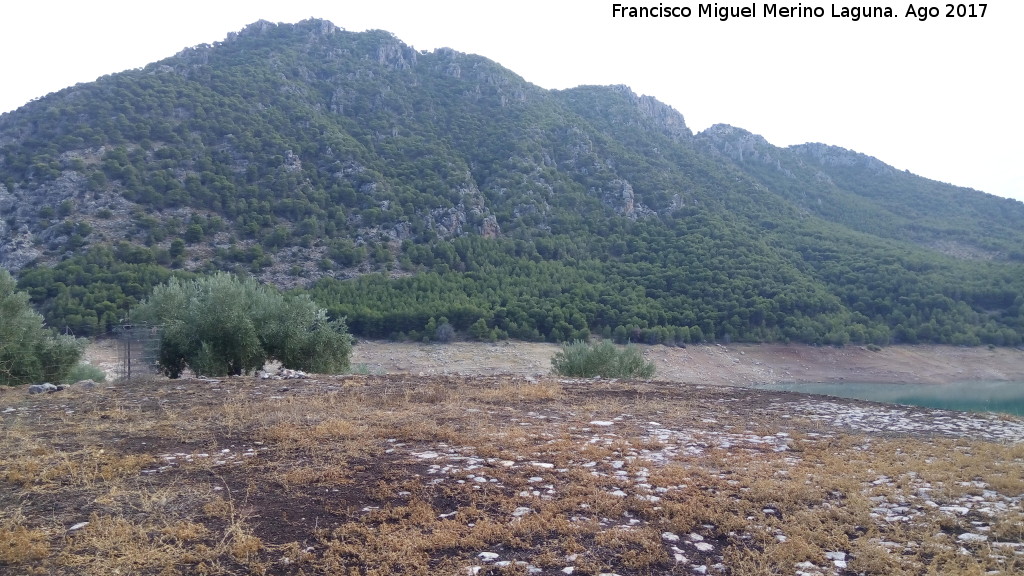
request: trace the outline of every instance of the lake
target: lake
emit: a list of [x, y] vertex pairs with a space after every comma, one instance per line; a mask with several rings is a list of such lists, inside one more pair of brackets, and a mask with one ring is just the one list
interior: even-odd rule
[[759, 389], [778, 390], [827, 395], [838, 397], [952, 410], [981, 412], [988, 411], [1024, 416], [1024, 382], [990, 381], [978, 381], [944, 384], [897, 384], [850, 382], [826, 383], [785, 383], [755, 386]]

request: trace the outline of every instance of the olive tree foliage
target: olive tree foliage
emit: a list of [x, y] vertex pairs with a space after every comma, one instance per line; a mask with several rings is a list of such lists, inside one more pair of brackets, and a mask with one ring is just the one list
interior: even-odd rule
[[348, 369], [352, 341], [343, 320], [328, 320], [325, 310], [319, 307], [307, 296], [285, 295], [273, 287], [262, 285], [251, 278], [242, 279], [227, 273], [218, 274], [194, 280], [171, 279], [167, 284], [156, 287], [151, 295], [135, 312], [134, 319], [164, 326], [158, 361], [161, 370], [173, 379], [179, 377], [186, 367], [198, 374], [217, 376], [249, 373], [260, 368], [269, 360], [279, 360], [284, 367], [320, 373], [337, 373]]
[[554, 372], [559, 375], [586, 378], [598, 377], [611, 378], [651, 378], [656, 370], [653, 362], [646, 361], [638, 349], [631, 345], [621, 349], [606, 340], [593, 345], [583, 341], [576, 341], [562, 345], [562, 350], [555, 354], [551, 361]]
[[43, 317], [31, 308], [28, 294], [16, 290], [16, 283], [7, 270], [0, 269], [0, 384], [9, 386], [42, 382], [60, 382], [75, 367], [83, 351], [83, 345], [73, 337], [55, 334], [44, 326]]

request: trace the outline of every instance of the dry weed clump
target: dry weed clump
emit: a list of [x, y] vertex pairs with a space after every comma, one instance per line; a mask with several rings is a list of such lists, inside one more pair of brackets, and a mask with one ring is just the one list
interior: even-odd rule
[[50, 554], [50, 534], [45, 530], [38, 528], [30, 528], [26, 526], [27, 519], [20, 509], [4, 510], [0, 519], [0, 566], [9, 565], [21, 565], [28, 566], [45, 558]]
[[36, 491], [47, 491], [70, 487], [85, 487], [122, 478], [137, 476], [142, 468], [152, 463], [154, 458], [146, 454], [116, 454], [103, 449], [92, 448], [73, 452], [40, 447], [23, 454], [0, 459], [0, 466], [4, 471], [3, 481], [16, 486]]
[[89, 518], [89, 525], [67, 536], [55, 561], [57, 565], [73, 569], [76, 573], [93, 575], [110, 574], [145, 573], [181, 574], [180, 567], [201, 561], [203, 556], [210, 557], [210, 551], [193, 540], [183, 541], [177, 534], [169, 534], [158, 524], [139, 522], [120, 516], [103, 516], [95, 514]]
[[562, 386], [556, 381], [546, 379], [538, 381], [522, 380], [502, 380], [495, 386], [487, 386], [476, 388], [468, 391], [472, 399], [482, 402], [497, 404], [506, 404], [512, 402], [524, 402], [551, 401], [560, 399], [563, 395]]

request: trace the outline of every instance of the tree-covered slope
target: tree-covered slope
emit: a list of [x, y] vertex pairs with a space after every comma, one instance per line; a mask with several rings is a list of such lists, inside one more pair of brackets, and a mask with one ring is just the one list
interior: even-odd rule
[[834, 146], [816, 143], [779, 148], [744, 130], [724, 125], [716, 125], [698, 135], [699, 146], [755, 178], [806, 212], [853, 229], [884, 237], [908, 241], [961, 258], [1024, 261], [1024, 203], [937, 182], [895, 169], [872, 157]]
[[429, 338], [444, 320], [471, 337], [565, 340], [596, 332], [621, 340], [681, 343], [708, 339], [800, 341], [822, 343], [917, 341], [1018, 344], [1024, 332], [1024, 205], [899, 172], [873, 158], [821, 144], [779, 149], [742, 130], [719, 125], [694, 136], [678, 111], [620, 86], [544, 91], [485, 58], [447, 50], [417, 51], [385, 32], [349, 33], [325, 21], [309, 20], [292, 26], [259, 22], [215, 45], [193, 47], [163, 61], [53, 93], [0, 118], [0, 265], [12, 269], [50, 323], [86, 335], [105, 332], [156, 283], [167, 277], [224, 270], [247, 272], [278, 285], [307, 290], [360, 335]]

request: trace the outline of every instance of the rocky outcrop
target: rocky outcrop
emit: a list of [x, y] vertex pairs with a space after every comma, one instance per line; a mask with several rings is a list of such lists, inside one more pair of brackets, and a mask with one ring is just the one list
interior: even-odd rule
[[610, 182], [610, 189], [604, 194], [604, 199], [607, 204], [613, 207], [620, 213], [626, 216], [634, 216], [636, 205], [635, 194], [631, 184], [627, 181], [622, 179], [617, 179]]
[[480, 234], [487, 238], [496, 238], [500, 235], [501, 231], [496, 218], [494, 215], [489, 215], [485, 217], [481, 226]]
[[643, 95], [638, 95], [629, 87], [625, 85], [615, 85], [604, 87], [583, 87], [567, 91], [570, 93], [574, 91], [602, 91], [607, 90], [625, 97], [633, 109], [627, 114], [610, 110], [600, 110], [601, 114], [608, 116], [613, 122], [635, 125], [645, 124], [653, 127], [663, 134], [678, 142], [692, 138], [692, 131], [687, 127], [683, 115], [675, 109], [651, 96]]
[[667, 134], [678, 140], [692, 138], [692, 132], [687, 126], [682, 114], [670, 106], [661, 102], [653, 97], [644, 95], [635, 98], [635, 102], [637, 107], [643, 115], [651, 119]]
[[33, 247], [31, 234], [26, 223], [19, 224], [19, 216], [18, 212], [19, 200], [4, 185], [0, 183], [0, 214], [4, 214], [4, 218], [0, 220], [0, 267], [16, 273], [27, 264], [39, 256], [40, 252]]
[[737, 162], [755, 162], [779, 165], [778, 149], [761, 136], [739, 128], [724, 124], [717, 124], [700, 133], [700, 137], [711, 145], [721, 153]]
[[377, 60], [379, 64], [386, 66], [394, 70], [408, 70], [415, 66], [417, 62], [417, 52], [412, 48], [396, 40], [394, 42], [383, 44], [378, 47], [377, 52]]
[[819, 143], [808, 143], [789, 147], [789, 149], [799, 155], [826, 167], [839, 166], [851, 167], [858, 166], [865, 168], [874, 175], [888, 174], [894, 172], [894, 168], [873, 157], [843, 148]]

